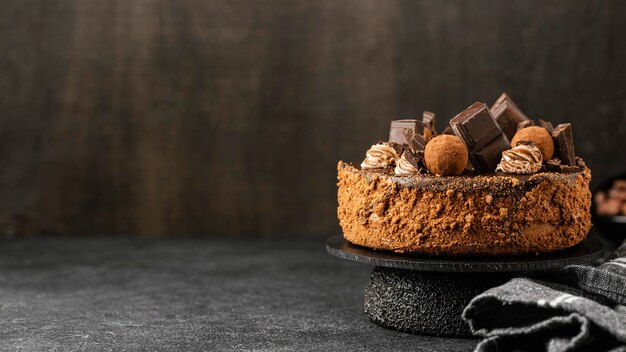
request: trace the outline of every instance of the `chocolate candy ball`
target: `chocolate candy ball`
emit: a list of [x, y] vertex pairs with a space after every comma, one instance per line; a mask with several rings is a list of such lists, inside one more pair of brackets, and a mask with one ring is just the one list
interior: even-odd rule
[[544, 128], [539, 126], [531, 126], [520, 130], [516, 133], [511, 141], [511, 146], [515, 147], [519, 141], [530, 141], [541, 151], [544, 161], [551, 159], [554, 153], [554, 143], [552, 137], [548, 131]]
[[427, 168], [431, 173], [444, 176], [452, 176], [461, 174], [465, 168], [468, 162], [468, 151], [463, 141], [458, 137], [454, 135], [440, 135], [431, 139], [427, 144], [424, 151], [424, 157]]

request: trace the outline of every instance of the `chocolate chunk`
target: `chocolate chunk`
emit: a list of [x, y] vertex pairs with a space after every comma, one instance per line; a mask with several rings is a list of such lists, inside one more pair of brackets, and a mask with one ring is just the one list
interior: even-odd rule
[[477, 169], [484, 171], [495, 171], [497, 165], [501, 159], [502, 152], [512, 148], [504, 135], [501, 137], [494, 139], [491, 143], [474, 150], [470, 155], [470, 159], [473, 165], [478, 165]]
[[[389, 142], [385, 144], [387, 144], [395, 150], [397, 155], [399, 156], [402, 155], [402, 154], [404, 150], [405, 149], [403, 145], [398, 143], [393, 142]], [[380, 141], [379, 144], [381, 143]]]
[[502, 131], [509, 141], [512, 139], [518, 129], [518, 124], [529, 119], [517, 106], [505, 92], [501, 95], [491, 108], [491, 113]]
[[406, 150], [404, 156], [405, 154], [405, 159], [414, 167], [419, 170], [424, 169], [425, 167], [423, 160], [424, 162], [424, 155], [423, 151], [418, 151], [414, 152], [409, 150]]
[[392, 142], [407, 145], [415, 150], [423, 150], [426, 143], [426, 141], [423, 136], [424, 134], [424, 124], [420, 121], [413, 119], [406, 119], [404, 120], [395, 120], [391, 122], [389, 142]]
[[423, 125], [431, 131], [433, 136], [436, 135], [436, 122], [435, 113], [428, 111], [424, 111], [422, 117], [422, 119]]
[[561, 164], [561, 160], [557, 158], [552, 158], [544, 163], [546, 170], [551, 171], [557, 171], [561, 170], [560, 166]]
[[455, 134], [464, 141], [470, 151], [469, 156], [472, 164], [478, 171], [495, 171], [497, 164], [501, 161], [502, 152], [511, 148], [510, 143], [491, 114], [489, 109], [485, 103], [476, 102], [451, 120], [450, 123]]
[[484, 103], [476, 102], [453, 118], [450, 122], [451, 127], [456, 135], [463, 139], [470, 149], [475, 149], [475, 147], [485, 145], [497, 138], [503, 135], [497, 123]]
[[443, 134], [454, 135], [454, 130], [453, 132], [452, 127], [448, 126], [447, 126], [442, 133]]
[[566, 123], [560, 124], [553, 130], [552, 135], [555, 142], [555, 146], [557, 151], [557, 154], [564, 164], [571, 166], [576, 166], [576, 161], [571, 124]]
[[517, 127], [517, 131], [521, 130], [522, 129], [527, 127], [534, 126], [534, 122], [531, 120], [527, 120], [520, 122]]
[[545, 121], [541, 119], [539, 121], [541, 127], [544, 127], [551, 135], [553, 132], [554, 128], [551, 122]]
[[408, 148], [415, 152], [424, 150], [427, 142], [425, 138], [422, 135], [416, 134], [409, 140]]

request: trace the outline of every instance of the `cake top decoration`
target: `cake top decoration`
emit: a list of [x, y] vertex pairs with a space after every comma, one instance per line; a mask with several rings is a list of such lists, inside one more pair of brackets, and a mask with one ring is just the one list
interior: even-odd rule
[[429, 133], [430, 133], [430, 136], [427, 136], [427, 140], [437, 135], [436, 128], [436, 122], [435, 113], [428, 111], [424, 111], [422, 117], [422, 121], [423, 125], [427, 128]]
[[366, 157], [361, 164], [361, 169], [376, 169], [389, 167], [395, 165], [395, 161], [399, 158], [398, 157], [396, 150], [387, 144], [381, 144], [372, 145], [370, 149], [366, 153]]
[[441, 135], [435, 137], [427, 144], [424, 152], [424, 156], [427, 169], [435, 175], [448, 176], [460, 175], [466, 167], [468, 160], [468, 152], [466, 147], [462, 140], [456, 136], [450, 135]]
[[553, 139], [551, 135], [548, 130], [543, 127], [537, 126], [532, 126], [519, 130], [512, 139], [511, 144], [513, 147], [517, 146], [518, 142], [522, 141], [526, 141], [531, 142], [542, 152], [543, 160], [547, 160], [551, 159], [554, 153], [554, 144]]
[[393, 142], [408, 146], [414, 150], [423, 150], [426, 143], [424, 124], [420, 121], [413, 119], [404, 119], [402, 120], [395, 120], [391, 122], [389, 138], [389, 142]]
[[541, 168], [543, 159], [541, 151], [531, 142], [521, 141], [515, 147], [502, 153], [502, 158], [496, 169], [496, 171], [515, 174], [531, 174], [537, 172]]
[[571, 124], [567, 123], [563, 123], [565, 124], [560, 124], [553, 130], [552, 135], [556, 143], [559, 158], [566, 164], [570, 166], [576, 166], [576, 161]]
[[505, 135], [509, 140], [512, 139], [516, 132], [519, 124], [525, 121], [531, 120], [523, 113], [506, 93], [502, 93], [502, 94], [493, 105], [490, 110], [496, 121]]
[[480, 171], [494, 171], [501, 157], [501, 153], [505, 150], [510, 149], [510, 145], [508, 140], [491, 114], [486, 104], [480, 102], [476, 102], [452, 119], [450, 120], [450, 124], [456, 136], [462, 139], [468, 147], [470, 160], [474, 168]]
[[396, 168], [395, 166], [394, 172], [396, 176], [407, 176], [412, 175], [418, 173], [419, 169], [416, 165], [408, 161], [406, 157], [409, 152], [405, 151], [400, 158], [396, 163]]
[[[424, 111], [421, 119], [401, 119], [391, 121], [388, 142], [380, 142], [369, 149], [361, 166], [362, 170], [373, 169], [382, 169], [401, 177], [424, 173], [446, 176], [500, 172], [524, 174], [539, 172], [551, 172], [570, 171], [584, 165], [581, 159], [576, 157], [571, 124], [567, 123], [555, 127], [549, 122], [539, 118], [537, 126], [534, 121], [528, 118], [506, 93], [502, 93], [490, 109], [484, 102], [476, 102], [452, 118], [441, 134], [437, 134], [435, 112]], [[541, 155], [537, 159], [537, 150]]]

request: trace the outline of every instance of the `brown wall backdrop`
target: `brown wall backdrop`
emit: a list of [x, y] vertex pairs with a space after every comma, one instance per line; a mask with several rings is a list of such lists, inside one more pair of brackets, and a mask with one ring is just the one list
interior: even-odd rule
[[594, 172], [595, 181], [626, 168], [626, 1], [463, 1], [287, 0], [283, 1], [129, 0], [93, 1], [65, 0], [0, 0], [0, 232], [6, 236], [35, 234], [252, 235], [328, 236], [339, 230], [335, 215], [335, 170], [338, 159], [360, 162], [369, 145], [385, 137], [390, 119], [417, 116], [426, 108], [438, 113], [440, 129], [455, 114], [478, 99], [491, 104], [502, 91], [507, 91], [528, 115], [558, 122], [573, 121], [578, 154], [586, 158]]

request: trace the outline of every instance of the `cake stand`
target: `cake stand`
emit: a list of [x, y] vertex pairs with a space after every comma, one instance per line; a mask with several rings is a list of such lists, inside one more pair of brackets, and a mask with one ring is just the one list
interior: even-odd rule
[[560, 252], [536, 256], [492, 257], [440, 257], [410, 254], [399, 254], [383, 251], [377, 251], [351, 244], [341, 236], [335, 236], [328, 239], [325, 245], [328, 253], [339, 258], [374, 266], [364, 297], [364, 311], [372, 321], [382, 326], [406, 332], [439, 336], [468, 337], [472, 336], [468, 326], [461, 316], [463, 310], [472, 298], [490, 288], [498, 286], [517, 276], [528, 276], [529, 272], [559, 268], [567, 265], [590, 263], [602, 257], [604, 245], [592, 232], [582, 243]]

